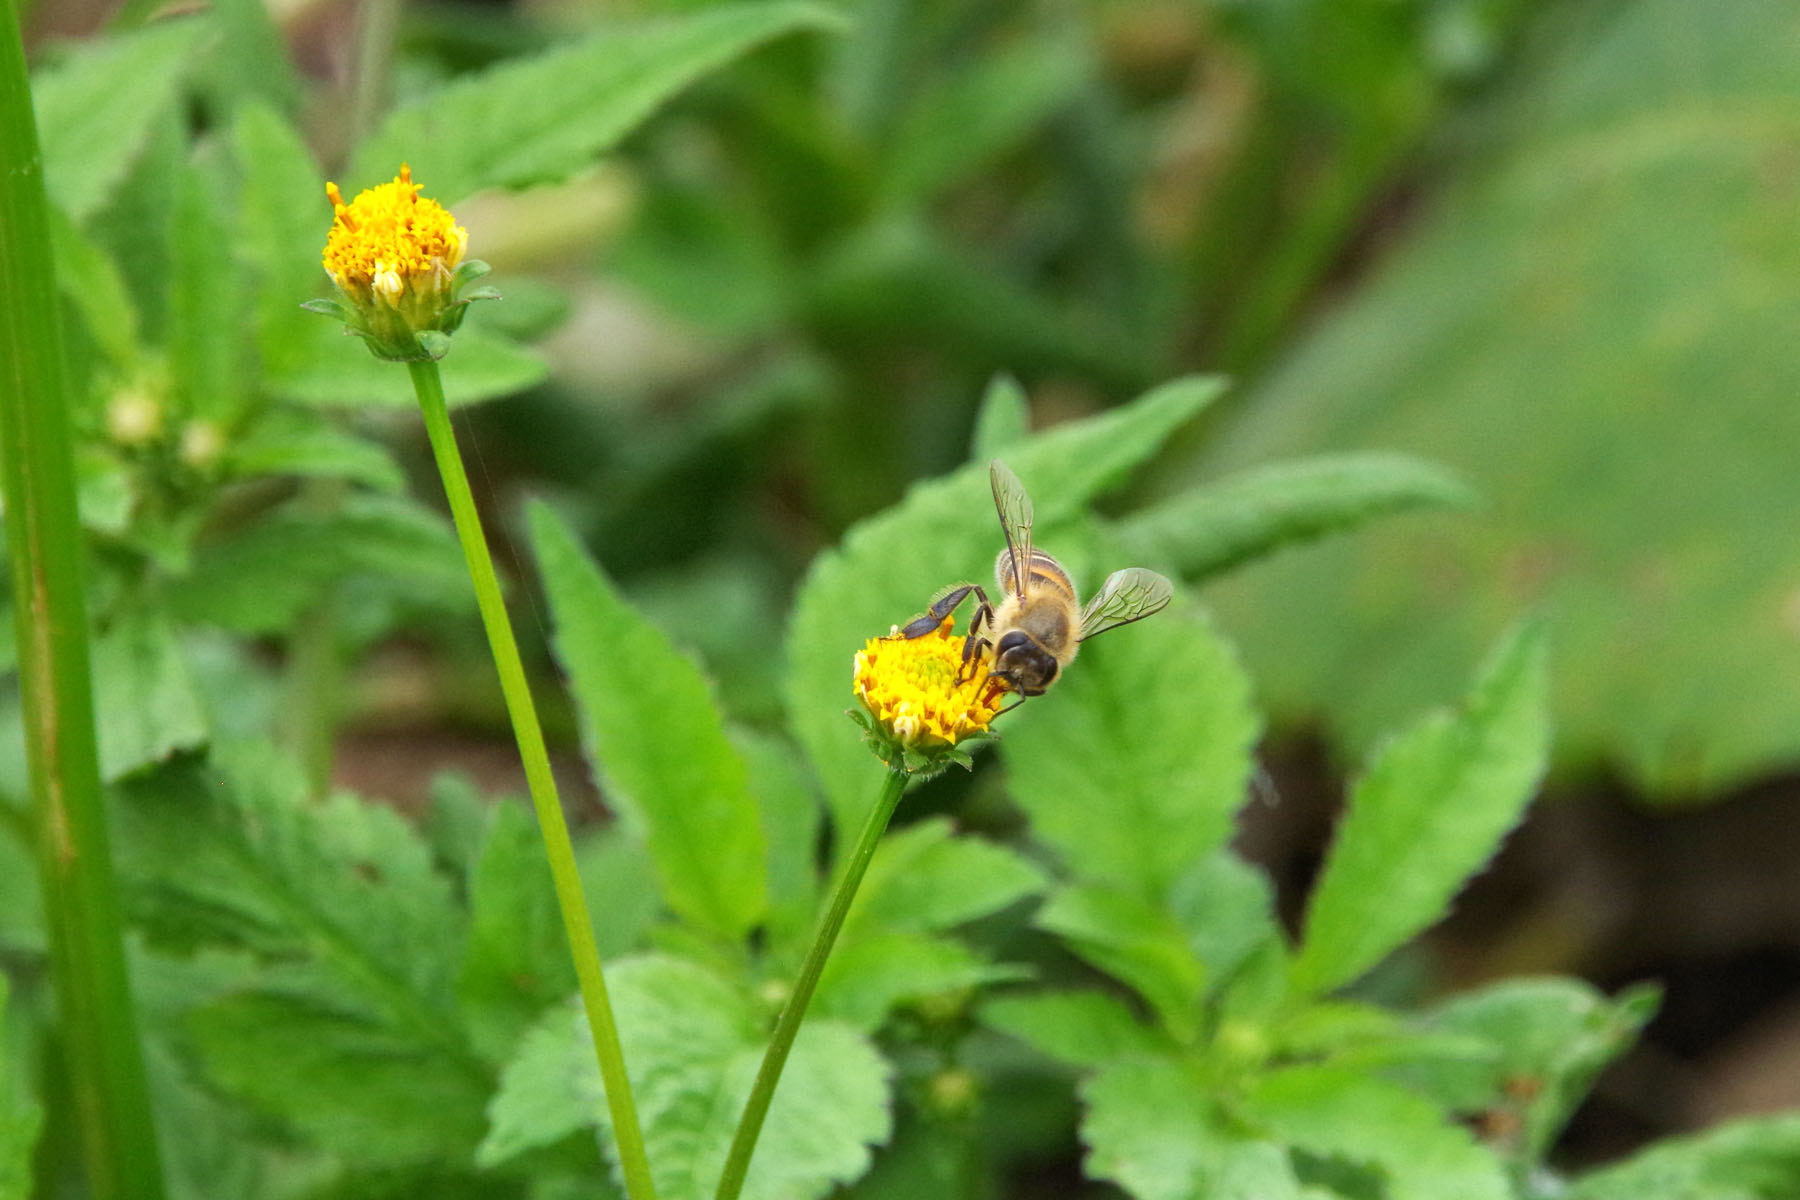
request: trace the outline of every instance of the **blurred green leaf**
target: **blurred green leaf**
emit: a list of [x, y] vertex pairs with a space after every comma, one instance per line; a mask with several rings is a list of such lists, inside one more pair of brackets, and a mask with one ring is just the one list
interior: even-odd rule
[[[42, 1117], [41, 1110], [25, 1096], [23, 1081], [7, 1054], [6, 1038], [0, 1038], [0, 1200], [28, 1200], [32, 1194], [32, 1157]], [[5, 1015], [9, 989], [6, 975], [0, 972], [0, 1019]]]
[[[959, 580], [986, 578], [1002, 542], [985, 463], [972, 464], [944, 478], [917, 484], [899, 504], [851, 529], [838, 547], [817, 557], [797, 596], [788, 641], [787, 702], [791, 726], [822, 780], [837, 829], [857, 830], [879, 784], [879, 769], [844, 712], [853, 701], [849, 684], [854, 653], [867, 641], [924, 610], [935, 590]], [[1116, 485], [1222, 390], [1219, 380], [1197, 377], [1156, 388], [1129, 406], [1033, 436], [1010, 451], [1007, 461], [1034, 495], [1039, 529], [1046, 533], [1072, 521], [1093, 497]]]
[[[275, 398], [326, 408], [393, 407], [410, 408], [418, 404], [406, 371], [375, 358], [359, 340], [345, 334], [342, 326], [326, 317], [302, 312], [308, 324], [296, 328], [276, 361], [270, 364], [265, 386]], [[547, 376], [547, 366], [536, 354], [512, 341], [482, 329], [478, 319], [471, 319], [456, 335], [442, 371], [447, 401], [453, 408], [516, 393], [541, 383]], [[326, 290], [315, 285], [308, 290], [315, 294]]]
[[1218, 604], [1279, 715], [1321, 717], [1340, 741], [1355, 748], [1446, 687], [1500, 615], [1534, 603], [1556, 629], [1558, 749], [1572, 763], [1618, 765], [1640, 787], [1671, 797], [1721, 791], [1737, 780], [1791, 764], [1800, 752], [1800, 639], [1794, 635], [1798, 576], [1786, 548], [1800, 538], [1800, 509], [1788, 447], [1800, 441], [1800, 356], [1790, 332], [1800, 323], [1800, 243], [1791, 236], [1793, 201], [1768, 173], [1792, 148], [1800, 83], [1791, 55], [1800, 15], [1786, 0], [1745, 0], [1698, 24], [1683, 0], [1627, 0], [1543, 38], [1458, 157], [1465, 167], [1360, 289], [1315, 325], [1254, 392], [1205, 465], [1208, 471], [1325, 449], [1380, 445], [1418, 454], [1466, 476], [1494, 507], [1486, 520], [1399, 526], [1259, 569], [1221, 588]]
[[794, 264], [785, 260], [783, 246], [768, 214], [753, 206], [737, 204], [714, 188], [652, 178], [628, 230], [608, 253], [607, 269], [669, 314], [711, 334], [727, 338], [748, 338], [792, 317]]
[[1043, 890], [1047, 882], [1041, 869], [1005, 847], [970, 836], [955, 836], [949, 819], [931, 818], [887, 835], [877, 849], [850, 910], [841, 936], [847, 941], [872, 933], [938, 933], [989, 914]]
[[1543, 773], [1549, 750], [1545, 655], [1541, 629], [1527, 625], [1508, 636], [1489, 657], [1460, 713], [1435, 712], [1383, 747], [1356, 785], [1308, 907], [1301, 949], [1293, 965], [1294, 985], [1303, 991], [1326, 991], [1354, 980], [1402, 942], [1435, 921], [1468, 877], [1485, 863], [1524, 812]]
[[1516, 1157], [1521, 1173], [1538, 1164], [1601, 1070], [1633, 1045], [1644, 1024], [1655, 1014], [1658, 996], [1655, 988], [1634, 988], [1613, 1001], [1586, 983], [1572, 979], [1541, 978], [1507, 980], [1445, 1002], [1425, 1019], [1431, 1033], [1465, 1037], [1489, 1048], [1489, 1056], [1435, 1059], [1424, 1074], [1412, 1073], [1435, 1097], [1469, 1115], [1498, 1110], [1519, 1118]]
[[[658, 1195], [664, 1200], [705, 1200], [713, 1194], [731, 1136], [764, 1050], [765, 1018], [738, 989], [699, 965], [664, 956], [646, 956], [609, 965], [608, 980]], [[743, 1195], [751, 1200], [811, 1200], [867, 1171], [871, 1147], [889, 1137], [887, 1066], [864, 1038], [839, 1022], [810, 1021], [803, 1025], [773, 1101]], [[585, 1021], [571, 1006], [557, 1010], [530, 1034], [504, 1075], [490, 1110], [491, 1128], [476, 1157], [488, 1166], [605, 1120], [602, 1088]]]
[[125, 175], [158, 119], [166, 114], [194, 60], [194, 52], [209, 24], [203, 19], [188, 17], [161, 21], [130, 32], [89, 39], [65, 61], [39, 74], [33, 82], [33, 100], [44, 156], [45, 183], [53, 201], [79, 224], [101, 207]]
[[1783, 1114], [1730, 1122], [1708, 1132], [1654, 1145], [1624, 1162], [1583, 1176], [1566, 1194], [1569, 1200], [1722, 1200], [1784, 1200], [1800, 1193], [1800, 1114]]
[[1039, 128], [1089, 77], [1086, 56], [1065, 42], [1046, 39], [1021, 39], [972, 57], [942, 84], [917, 96], [895, 130], [885, 156], [884, 190], [891, 202], [913, 203], [929, 199], [935, 193], [960, 182], [1000, 155], [1013, 149]]
[[117, 369], [130, 365], [139, 353], [140, 326], [137, 311], [118, 267], [107, 252], [89, 238], [58, 208], [51, 209], [51, 229], [59, 288], [81, 318], [89, 336]]
[[385, 447], [342, 429], [328, 417], [303, 410], [279, 409], [267, 414], [244, 436], [228, 444], [224, 460], [227, 473], [236, 476], [284, 475], [341, 479], [364, 484], [382, 492], [397, 493], [405, 487], [402, 472]]
[[1209, 989], [1224, 985], [1259, 953], [1285, 955], [1286, 940], [1277, 921], [1274, 891], [1263, 870], [1244, 861], [1228, 850], [1222, 848], [1187, 871], [1174, 884], [1167, 899], [1169, 911], [1188, 936], [1188, 942], [1209, 973]]
[[1142, 387], [1151, 376], [1147, 349], [1123, 328], [1107, 319], [1063, 311], [1043, 292], [1032, 289], [977, 248], [952, 244], [933, 228], [915, 220], [899, 218], [863, 227], [830, 250], [808, 278], [809, 291], [804, 299], [808, 320], [837, 338], [864, 345], [922, 342], [934, 351], [953, 350], [985, 364], [1028, 364], [1035, 369], [1073, 371], [1121, 391]]
[[323, 175], [297, 131], [271, 107], [253, 102], [240, 106], [231, 130], [232, 147], [242, 184], [238, 215], [237, 245], [254, 278], [253, 303], [257, 345], [266, 372], [273, 377], [305, 369], [308, 350], [321, 344], [329, 346], [336, 364], [352, 356], [324, 320], [301, 309], [302, 302], [332, 290], [319, 255], [331, 225], [331, 210], [325, 195]]
[[219, 52], [208, 57], [206, 65], [208, 77], [224, 106], [241, 112], [246, 101], [254, 100], [290, 112], [300, 99], [301, 87], [273, 12], [262, 0], [212, 0], [207, 9], [222, 35]]
[[823, 5], [777, 0], [769, 3], [723, 5], [679, 17], [612, 24], [597, 33], [529, 59], [513, 60], [447, 86], [417, 103], [396, 110], [358, 151], [348, 175], [358, 189], [388, 180], [402, 162], [409, 163], [430, 196], [450, 206], [485, 187], [519, 187], [562, 180], [584, 168], [651, 115], [663, 103], [704, 76], [767, 41], [794, 31], [837, 28], [839, 19]]
[[1101, 991], [1043, 990], [991, 998], [980, 1007], [982, 1024], [1023, 1041], [1049, 1057], [1077, 1067], [1098, 1067], [1116, 1059], [1151, 1057], [1169, 1050], [1167, 1042], [1140, 1021], [1121, 1000]]
[[645, 935], [662, 914], [655, 869], [642, 843], [628, 834], [616, 821], [598, 830], [578, 830], [576, 834], [576, 854], [583, 887], [593, 920], [596, 946], [604, 960], [640, 949]]
[[264, 747], [214, 747], [218, 771], [173, 766], [128, 784], [118, 840], [135, 909], [154, 942], [180, 950], [206, 945], [255, 955], [255, 975], [192, 1011], [182, 1023], [210, 1081], [311, 1142], [373, 1165], [430, 1162], [464, 1154], [480, 1133], [481, 1108], [494, 1082], [458, 1023], [454, 996], [463, 921], [423, 842], [396, 812], [339, 794], [323, 805], [312, 804], [298, 767]]
[[1030, 434], [1029, 399], [1022, 385], [1011, 376], [999, 375], [992, 380], [984, 393], [977, 415], [970, 456], [971, 462], [984, 463], [1010, 450]]
[[1030, 817], [1033, 833], [1055, 849], [1078, 879], [1115, 886], [1154, 904], [1164, 903], [1173, 882], [1226, 840], [1232, 816], [1246, 798], [1259, 723], [1250, 705], [1249, 684], [1234, 655], [1190, 603], [1178, 599], [1165, 613], [1110, 635], [1087, 650], [1050, 695], [1009, 719], [1001, 740], [1011, 793]]
[[91, 654], [102, 776], [112, 781], [168, 757], [176, 751], [194, 748], [205, 741], [209, 731], [202, 707], [171, 624], [161, 614], [148, 610], [127, 614], [93, 639]]
[[468, 880], [469, 929], [457, 980], [457, 994], [474, 1040], [484, 1057], [498, 1061], [510, 1056], [519, 1038], [552, 1006], [569, 996], [576, 985], [561, 915], [537, 823], [522, 803], [502, 800], [488, 810], [485, 840]]
[[1161, 566], [1192, 580], [1204, 578], [1282, 548], [1350, 530], [1383, 516], [1427, 508], [1468, 507], [1475, 495], [1448, 471], [1405, 455], [1369, 453], [1324, 456], [1248, 470], [1211, 484], [1197, 486], [1134, 513], [1119, 523], [1115, 534], [1126, 558]]
[[607, 798], [649, 848], [668, 904], [683, 918], [728, 940], [740, 940], [764, 915], [768, 906], [766, 874], [767, 845], [743, 760], [727, 737], [710, 685], [697, 666], [642, 616], [632, 610], [549, 510], [538, 506], [531, 511], [532, 537], [556, 627], [554, 644], [582, 716], [582, 741]]
[[410, 595], [459, 611], [472, 605], [473, 597], [455, 537], [444, 517], [400, 497], [355, 495], [330, 512], [315, 512], [298, 503], [279, 509], [226, 538], [198, 549], [190, 572], [167, 583], [165, 599], [171, 613], [181, 619], [250, 634], [280, 632], [336, 582], [361, 577], [404, 580]]
[[228, 219], [206, 173], [191, 168], [179, 173], [170, 239], [169, 322], [167, 341], [172, 395], [179, 413], [223, 424], [233, 422], [246, 398], [246, 342], [243, 317], [249, 299], [229, 230]]
[[1058, 935], [1075, 954], [1138, 991], [1156, 1012], [1162, 1025], [1178, 1040], [1187, 1041], [1196, 1031], [1205, 969], [1189, 947], [1183, 933], [1167, 913], [1129, 894], [1094, 886], [1070, 886], [1057, 891], [1037, 914], [1036, 925]]
[[1381, 1173], [1390, 1200], [1512, 1200], [1513, 1193], [1496, 1159], [1464, 1129], [1448, 1122], [1438, 1109], [1400, 1087], [1353, 1069], [1309, 1065], [1281, 1067], [1264, 1073], [1252, 1083], [1242, 1105], [1242, 1117], [1281, 1141], [1314, 1154], [1373, 1166]]
[[837, 1020], [866, 1033], [876, 1032], [892, 1009], [949, 993], [970, 992], [984, 985], [1020, 980], [1030, 974], [1022, 968], [989, 962], [960, 942], [945, 938], [905, 933], [867, 934], [841, 943], [827, 962], [807, 1018]]
[[784, 738], [739, 728], [731, 730], [732, 741], [746, 765], [750, 790], [757, 803], [767, 850], [767, 881], [772, 923], [786, 922], [789, 931], [805, 936], [815, 916], [815, 902], [820, 886], [818, 867], [820, 830], [823, 818], [822, 804], [798, 747]]

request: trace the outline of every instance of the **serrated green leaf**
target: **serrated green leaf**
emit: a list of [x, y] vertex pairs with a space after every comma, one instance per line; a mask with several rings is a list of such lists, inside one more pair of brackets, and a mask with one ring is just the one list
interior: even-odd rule
[[[657, 1191], [662, 1200], [703, 1200], [712, 1196], [737, 1119], [761, 1059], [766, 1031], [762, 1014], [740, 991], [696, 963], [652, 955], [610, 965], [607, 975]], [[750, 1200], [811, 1200], [867, 1171], [871, 1146], [885, 1141], [890, 1131], [886, 1065], [865, 1038], [838, 1022], [809, 1020], [801, 1029], [771, 1107], [743, 1195]], [[600, 1081], [584, 1019], [571, 1006], [556, 1011], [530, 1035], [505, 1073], [490, 1110], [491, 1128], [476, 1157], [492, 1166], [606, 1119]]]
[[983, 1025], [1021, 1040], [1049, 1057], [1077, 1067], [1098, 1067], [1113, 1061], [1159, 1056], [1171, 1050], [1169, 1042], [1137, 1018], [1121, 1000], [1100, 991], [1041, 991], [996, 997], [983, 1003], [979, 1011]]
[[288, 409], [273, 411], [256, 423], [246, 435], [230, 443], [224, 458], [224, 471], [235, 477], [278, 475], [341, 479], [366, 485], [380, 491], [394, 493], [404, 489], [404, 476], [384, 446], [351, 433], [322, 415]]
[[1800, 1115], [1785, 1114], [1732, 1122], [1702, 1134], [1653, 1145], [1627, 1161], [1583, 1176], [1566, 1194], [1569, 1200], [1762, 1200], [1785, 1200], [1800, 1193]]
[[696, 664], [627, 604], [547, 508], [531, 511], [532, 536], [556, 628], [554, 644], [581, 713], [584, 748], [609, 800], [647, 844], [669, 905], [687, 921], [729, 940], [741, 939], [767, 912], [766, 843], [744, 763], [727, 736], [709, 684]]
[[128, 615], [95, 637], [92, 643], [92, 665], [102, 776], [112, 781], [164, 759], [177, 751], [202, 745], [209, 733], [206, 718], [172, 626], [163, 615], [149, 610]]
[[1188, 1040], [1196, 1030], [1205, 971], [1170, 914], [1132, 895], [1095, 886], [1071, 886], [1056, 892], [1037, 915], [1036, 925], [1060, 936], [1075, 954], [1138, 991], [1153, 1008], [1162, 1024], [1177, 1040]]
[[1434, 1034], [1464, 1038], [1487, 1050], [1485, 1055], [1438, 1059], [1407, 1073], [1432, 1095], [1470, 1115], [1500, 1110], [1518, 1119], [1519, 1129], [1513, 1154], [1521, 1172], [1537, 1165], [1600, 1071], [1631, 1046], [1656, 1009], [1656, 989], [1636, 989], [1613, 1001], [1588, 984], [1570, 978], [1512, 979], [1451, 999], [1428, 1015], [1425, 1027]]
[[242, 315], [247, 305], [247, 291], [233, 248], [227, 217], [206, 173], [195, 167], [181, 172], [175, 184], [175, 209], [170, 233], [169, 322], [166, 339], [171, 388], [182, 413], [227, 425], [237, 417], [245, 399], [245, 340]]
[[[380, 360], [336, 322], [308, 314], [310, 325], [296, 332], [295, 339], [269, 369], [266, 386], [275, 398], [325, 408], [411, 408], [418, 403], [407, 372], [392, 362]], [[443, 376], [448, 405], [458, 407], [523, 391], [543, 381], [549, 372], [542, 358], [506, 338], [487, 332], [471, 320], [451, 340], [452, 347]]]
[[1400, 944], [1436, 920], [1467, 878], [1484, 864], [1523, 813], [1546, 766], [1550, 729], [1545, 708], [1546, 670], [1542, 631], [1528, 625], [1509, 636], [1494, 650], [1459, 714], [1435, 712], [1383, 748], [1357, 783], [1309, 904], [1301, 947], [1293, 966], [1294, 986], [1305, 991], [1325, 991], [1351, 981]]
[[468, 1152], [493, 1080], [457, 1021], [454, 984], [463, 929], [446, 880], [434, 870], [429, 849], [396, 812], [342, 795], [314, 805], [298, 768], [272, 751], [254, 747], [214, 747], [220, 771], [174, 766], [130, 783], [120, 807], [120, 851], [135, 910], [153, 943], [184, 950], [207, 945], [255, 956], [254, 974], [191, 1012], [182, 1025], [208, 1080], [314, 1145], [379, 1165], [431, 1162]]
[[1197, 486], [1137, 512], [1119, 523], [1114, 533], [1126, 557], [1166, 569], [1197, 581], [1284, 547], [1347, 531], [1380, 517], [1423, 509], [1471, 506], [1475, 494], [1451, 472], [1411, 457], [1397, 454], [1363, 453], [1324, 456], [1254, 468], [1212, 483]]
[[87, 40], [75, 54], [33, 80], [33, 100], [44, 156], [45, 184], [53, 201], [79, 224], [101, 207], [126, 174], [154, 126], [173, 103], [208, 23], [200, 18], [188, 17], [157, 22], [130, 32]]
[[1162, 1059], [1116, 1063], [1106, 1066], [1079, 1087], [1084, 1109], [1079, 1135], [1086, 1148], [1084, 1171], [1091, 1178], [1116, 1183], [1137, 1200], [1213, 1200], [1206, 1186], [1210, 1164], [1217, 1161], [1223, 1138], [1201, 1079], [1178, 1060]]
[[935, 933], [984, 916], [1043, 890], [1047, 881], [1041, 869], [1007, 848], [969, 836], [955, 837], [950, 820], [934, 817], [890, 834], [878, 846], [840, 934], [846, 942], [873, 933]]
[[971, 462], [986, 463], [995, 457], [1008, 452], [1027, 437], [1030, 431], [1029, 399], [1022, 385], [1011, 376], [1002, 375], [994, 378], [983, 395], [971, 441]]
[[1372, 1166], [1380, 1172], [1391, 1200], [1511, 1200], [1512, 1193], [1498, 1160], [1461, 1127], [1448, 1122], [1441, 1111], [1405, 1089], [1358, 1071], [1328, 1066], [1282, 1066], [1260, 1076], [1250, 1086], [1240, 1108], [1242, 1117], [1277, 1140], [1316, 1154]]
[[823, 971], [808, 1017], [840, 1020], [864, 1032], [874, 1033], [893, 1009], [948, 994], [971, 992], [985, 985], [1017, 981], [1030, 975], [1024, 968], [989, 962], [958, 941], [916, 934], [892, 933], [869, 935], [837, 946]]
[[[937, 589], [963, 579], [986, 579], [1002, 541], [984, 462], [914, 487], [900, 504], [853, 527], [840, 546], [816, 559], [798, 594], [788, 638], [786, 695], [791, 726], [823, 782], [835, 825], [840, 831], [858, 829], [874, 798], [880, 773], [854, 725], [842, 715], [853, 701], [849, 686], [853, 656], [866, 640], [921, 612]], [[1191, 378], [1157, 388], [1126, 407], [1036, 435], [1012, 450], [1006, 460], [1032, 492], [1042, 532], [1070, 522], [1093, 497], [1122, 482], [1131, 469], [1154, 454], [1165, 438], [1209, 403], [1223, 387], [1217, 379]]]
[[682, 89], [764, 42], [791, 32], [835, 28], [838, 18], [825, 6], [783, 1], [728, 5], [655, 21], [617, 22], [576, 42], [528, 59], [511, 61], [448, 86], [416, 104], [396, 110], [357, 152], [349, 175], [359, 189], [387, 180], [403, 161], [410, 164], [429, 195], [450, 206], [483, 187], [518, 187], [562, 180], [589, 165]]
[[1047, 697], [1027, 703], [1001, 737], [1012, 795], [1030, 817], [1033, 834], [1057, 850], [1077, 878], [1122, 889], [1152, 903], [1164, 902], [1174, 881], [1217, 848], [1229, 834], [1231, 818], [1246, 798], [1259, 723], [1250, 703], [1248, 681], [1231, 651], [1190, 603], [1178, 599], [1166, 612], [1095, 642]]
[[990, 160], [1016, 147], [1073, 97], [1089, 75], [1088, 55], [1064, 42], [1034, 39], [1015, 41], [984, 54], [973, 56], [944, 85], [918, 96], [895, 130], [888, 150], [883, 188], [890, 203], [917, 203], [963, 180]]
[[297, 505], [275, 511], [230, 538], [200, 548], [189, 573], [169, 583], [164, 597], [171, 613], [182, 620], [219, 626], [241, 633], [280, 632], [336, 582], [363, 577], [404, 580], [412, 597], [432, 600], [454, 611], [468, 608], [473, 601], [459, 547], [447, 522], [435, 513], [401, 497], [351, 496], [334, 512], [316, 513]]
[[469, 929], [457, 981], [457, 993], [472, 1039], [484, 1056], [496, 1062], [508, 1057], [522, 1034], [576, 987], [567, 940], [538, 825], [522, 804], [504, 800], [489, 809], [485, 839], [468, 881]]
[[1343, 446], [1388, 446], [1447, 464], [1494, 501], [1491, 518], [1391, 527], [1249, 572], [1217, 593], [1222, 619], [1244, 641], [1256, 679], [1279, 713], [1321, 719], [1340, 745], [1356, 749], [1448, 687], [1492, 627], [1467, 617], [1537, 605], [1555, 630], [1558, 751], [1573, 766], [1622, 769], [1637, 787], [1671, 799], [1728, 794], [1731, 785], [1791, 766], [1800, 750], [1800, 644], [1791, 622], [1797, 581], [1786, 549], [1800, 536], [1800, 495], [1786, 448], [1800, 441], [1800, 345], [1788, 334], [1800, 320], [1800, 243], [1791, 237], [1791, 204], [1765, 186], [1766, 163], [1792, 145], [1800, 85], [1791, 54], [1800, 16], [1785, 0], [1733, 3], [1727, 19], [1697, 23], [1684, 0], [1629, 0], [1530, 53], [1431, 206], [1360, 288], [1306, 330], [1214, 445], [1208, 471]]

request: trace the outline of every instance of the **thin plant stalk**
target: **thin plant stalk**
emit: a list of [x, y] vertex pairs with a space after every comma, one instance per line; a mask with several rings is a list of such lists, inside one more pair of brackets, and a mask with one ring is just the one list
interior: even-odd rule
[[715, 1196], [717, 1200], [736, 1200], [743, 1188], [760, 1133], [789, 1054], [821, 974], [874, 853], [910, 778], [906, 770], [889, 768], [880, 793], [830, 899], [830, 903], [779, 1018], [736, 1131]]
[[654, 1200], [654, 1188], [629, 1080], [571, 842], [529, 686], [449, 418], [437, 363], [426, 360], [408, 363], [430, 441], [468, 567], [537, 814], [604, 1085], [629, 1200]]
[[0, 0], [0, 270], [0, 495], [4, 504], [39, 874], [45, 902], [51, 971], [61, 1032], [62, 1066], [90, 1196], [97, 1200], [160, 1200], [164, 1192], [155, 1128], [122, 941], [122, 919], [112, 867], [95, 727], [69, 410], [44, 180], [14, 0]]

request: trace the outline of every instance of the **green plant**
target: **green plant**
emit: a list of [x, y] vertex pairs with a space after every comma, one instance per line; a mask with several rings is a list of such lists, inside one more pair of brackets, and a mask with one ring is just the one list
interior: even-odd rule
[[[1264, 724], [1243, 665], [1195, 596], [1091, 649], [1056, 689], [1006, 717], [972, 768], [907, 791], [845, 716], [855, 648], [919, 612], [942, 585], [985, 575], [998, 545], [985, 464], [1004, 456], [1038, 500], [1038, 536], [1084, 580], [1138, 562], [1198, 585], [1286, 548], [1396, 514], [1469, 507], [1473, 493], [1447, 471], [1399, 454], [1338, 453], [1155, 490], [1131, 486], [1210, 420], [1223, 383], [1183, 376], [1123, 403], [1197, 335], [1235, 364], [1261, 363], [1453, 86], [1421, 29], [1505, 29], [1514, 6], [1427, 3], [1238, 7], [1220, 25], [1270, 72], [1242, 168], [1171, 255], [1139, 243], [1126, 213], [1134, 139], [1180, 103], [1159, 85], [1115, 84], [1110, 5], [1088, 22], [1050, 20], [1050, 5], [685, 3], [518, 53], [529, 24], [415, 19], [390, 81], [380, 20], [369, 22], [346, 138], [300, 128], [322, 88], [295, 75], [260, 4], [144, 24], [142, 13], [46, 62], [32, 88], [45, 135], [49, 223], [6, 222], [40, 262], [54, 252], [69, 340], [70, 398], [30, 380], [0, 398], [9, 420], [49, 409], [73, 420], [79, 531], [65, 511], [55, 553], [86, 552], [86, 616], [63, 621], [70, 656], [91, 655], [97, 711], [82, 789], [111, 803], [132, 990], [98, 988], [114, 1029], [139, 1035], [167, 1193], [178, 1200], [578, 1196], [995, 1197], [1018, 1168], [1084, 1148], [1085, 1177], [1143, 1199], [1788, 1198], [1800, 1187], [1792, 1117], [1734, 1124], [1590, 1173], [1563, 1170], [1553, 1143], [1593, 1080], [1651, 1016], [1654, 993], [1527, 978], [1427, 1001], [1383, 982], [1520, 818], [1550, 753], [1546, 632], [1530, 621], [1500, 639], [1460, 707], [1415, 720], [1368, 759], [1295, 937], [1282, 928], [1262, 872], [1229, 849]], [[315, 144], [354, 191], [408, 162], [441, 200], [488, 205], [490, 233], [616, 190], [636, 198], [604, 242], [606, 272], [699, 344], [675, 378], [582, 388], [565, 353], [535, 345], [593, 285], [589, 268], [496, 271], [504, 301], [417, 332], [370, 328], [410, 378], [299, 307], [322, 287], [316, 249], [329, 214]], [[0, 737], [0, 1196], [107, 1194], [109, 1164], [59, 1089], [55, 1040], [80, 1037], [82, 986], [49, 970], [76, 903], [30, 890], [27, 746]], [[445, 774], [422, 815], [331, 785], [336, 732], [365, 711], [372, 652], [410, 641], [439, 663], [432, 717], [487, 730], [501, 714], [476, 650], [462, 548], [517, 722], [536, 811]], [[451, 428], [454, 408], [481, 446], [543, 464], [516, 579], [490, 563]], [[560, 820], [548, 750], [578, 741], [614, 821]], [[47, 551], [21, 535], [43, 495], [8, 489], [15, 581], [34, 580]], [[413, 388], [450, 493], [453, 524], [422, 498]], [[1010, 365], [1077, 414], [1040, 431]], [[805, 515], [772, 535], [745, 498], [803, 495]], [[1468, 657], [1427, 639], [1393, 662], [1460, 674]], [[111, 1119], [143, 1148], [136, 1198], [156, 1191], [148, 1120]], [[1511, 603], [1465, 617], [1484, 641], [1517, 615]], [[0, 320], [54, 364], [15, 301]], [[8, 684], [38, 649], [0, 641]], [[1286, 186], [1303, 150], [1329, 186]], [[12, 689], [0, 695], [0, 733], [27, 725]], [[485, 519], [500, 548], [510, 527], [503, 491]], [[1319, 143], [1301, 113], [1347, 118]], [[552, 702], [553, 655], [573, 703]]]

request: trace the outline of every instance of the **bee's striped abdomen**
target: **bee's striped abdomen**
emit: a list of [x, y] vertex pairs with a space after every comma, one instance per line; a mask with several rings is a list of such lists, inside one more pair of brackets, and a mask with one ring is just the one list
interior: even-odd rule
[[1041, 551], [1033, 550], [1028, 570], [1029, 590], [1035, 592], [1041, 589], [1050, 590], [1065, 596], [1073, 602], [1077, 597], [1075, 586], [1067, 572], [1053, 557]]

